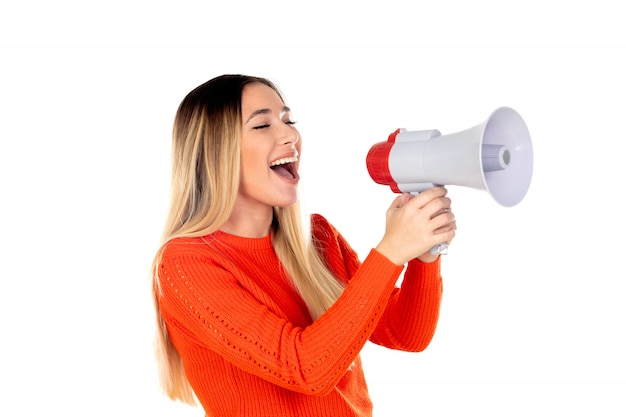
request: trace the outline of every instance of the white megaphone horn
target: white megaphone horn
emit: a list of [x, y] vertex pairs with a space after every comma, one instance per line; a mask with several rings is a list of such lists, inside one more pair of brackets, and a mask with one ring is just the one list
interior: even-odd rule
[[[438, 185], [457, 185], [486, 190], [501, 206], [510, 207], [519, 203], [527, 193], [531, 181], [533, 165], [533, 153], [529, 131], [521, 116], [510, 107], [500, 107], [493, 112], [485, 122], [471, 128], [451, 134], [443, 135], [437, 130], [410, 131], [399, 129], [390, 135], [387, 141], [375, 144], [368, 153], [366, 162], [368, 171], [372, 179], [377, 183], [390, 186], [394, 192], [415, 194]], [[440, 247], [437, 253], [442, 253], [446, 247]]]

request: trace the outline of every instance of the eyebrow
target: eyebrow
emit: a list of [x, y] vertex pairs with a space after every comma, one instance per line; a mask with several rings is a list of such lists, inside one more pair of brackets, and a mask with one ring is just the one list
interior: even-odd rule
[[[254, 111], [246, 121], [245, 123], [247, 123], [253, 118], [259, 115], [272, 113], [270, 109], [265, 108], [263, 109], [259, 109]], [[284, 106], [282, 109], [281, 113], [290, 113], [291, 111], [290, 107]]]

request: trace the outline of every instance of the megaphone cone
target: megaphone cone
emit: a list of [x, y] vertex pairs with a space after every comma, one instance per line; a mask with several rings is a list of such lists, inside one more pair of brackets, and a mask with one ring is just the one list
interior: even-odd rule
[[509, 107], [502, 107], [495, 110], [485, 122], [466, 130], [442, 136], [438, 130], [410, 131], [399, 129], [390, 135], [388, 141], [375, 144], [368, 153], [366, 162], [369, 174], [375, 182], [390, 186], [393, 191], [416, 193], [437, 185], [457, 185], [486, 190], [499, 204], [508, 207], [518, 204], [525, 196], [530, 186], [533, 164], [532, 144], [527, 126], [519, 114]]

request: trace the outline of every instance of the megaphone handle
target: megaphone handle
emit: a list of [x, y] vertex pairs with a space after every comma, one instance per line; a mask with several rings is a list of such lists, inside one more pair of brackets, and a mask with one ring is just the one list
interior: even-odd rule
[[[438, 255], [447, 255], [448, 245], [445, 241], [441, 243], [432, 247], [429, 252], [433, 255], [437, 256]], [[418, 195], [420, 191], [411, 191], [410, 194], [414, 196]]]
[[443, 242], [443, 243], [436, 245], [431, 248], [429, 252], [433, 255], [445, 255], [447, 254], [448, 246], [446, 242]]

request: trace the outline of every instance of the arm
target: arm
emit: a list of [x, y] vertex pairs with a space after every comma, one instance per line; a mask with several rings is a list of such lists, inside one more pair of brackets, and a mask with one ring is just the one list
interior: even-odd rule
[[[237, 269], [227, 270], [222, 266], [205, 258], [187, 255], [164, 256], [160, 265], [160, 280], [162, 291], [160, 307], [169, 331], [177, 333], [176, 339], [190, 345], [199, 345], [214, 352], [241, 369], [285, 388], [311, 395], [324, 395], [331, 391], [344, 374], [374, 330], [402, 269], [373, 250], [358, 269], [343, 294], [329, 310], [311, 325], [305, 328], [297, 327], [271, 310], [238, 284]], [[185, 346], [176, 346], [180, 353]]]
[[[434, 335], [439, 315], [442, 292], [442, 280], [440, 274], [440, 258], [436, 258], [432, 263], [425, 263], [416, 259], [409, 261], [404, 276], [401, 287], [393, 290], [385, 310], [370, 340], [375, 343], [389, 348], [407, 351], [420, 351], [426, 348]], [[317, 216], [314, 221], [316, 236], [323, 238], [323, 245], [324, 255], [336, 275], [347, 281], [359, 270], [360, 266], [357, 254], [338, 231], [321, 217]]]
[[430, 344], [435, 332], [439, 315], [442, 293], [442, 280], [439, 272], [440, 260], [428, 264], [414, 259], [407, 266], [401, 288], [394, 291], [376, 330], [371, 338], [372, 342], [389, 348], [407, 351], [422, 351]]

